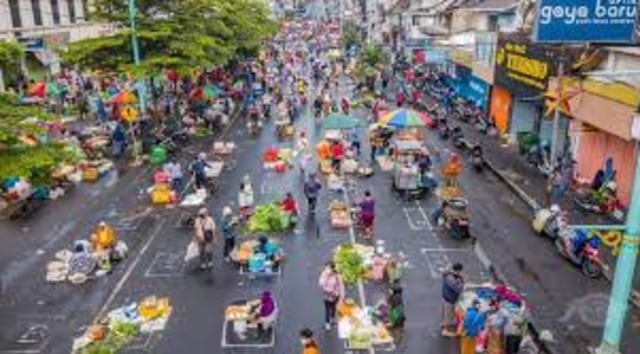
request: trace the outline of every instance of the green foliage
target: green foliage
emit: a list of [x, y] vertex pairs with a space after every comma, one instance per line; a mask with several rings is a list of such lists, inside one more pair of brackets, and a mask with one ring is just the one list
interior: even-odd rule
[[5, 94], [0, 94], [0, 151], [4, 147], [10, 146], [16, 143], [21, 135], [34, 135], [42, 132], [42, 122], [54, 119], [56, 117], [37, 106], [18, 105], [18, 99], [15, 95]]
[[344, 244], [339, 246], [336, 250], [333, 261], [336, 265], [336, 270], [342, 277], [345, 284], [354, 284], [365, 274], [365, 270], [362, 258], [355, 248], [351, 245]]
[[356, 26], [354, 22], [348, 22], [343, 25], [341, 41], [343, 46], [348, 49], [352, 47], [357, 46], [360, 42], [360, 35]]
[[17, 65], [24, 56], [24, 52], [22, 47], [19, 43], [11, 42], [6, 42], [0, 41], [0, 69], [5, 70], [12, 68], [17, 66]]
[[[225, 63], [235, 56], [238, 52], [253, 51], [258, 48], [264, 39], [274, 34], [277, 30], [277, 25], [269, 17], [269, 12], [264, 3], [257, 0], [169, 0], [160, 2], [153, 0], [138, 0], [135, 21], [141, 59], [140, 69], [146, 72], [156, 72], [163, 69], [170, 68], [182, 72], [188, 72], [195, 68], [200, 68]], [[71, 44], [67, 52], [62, 54], [64, 60], [87, 68], [98, 69], [132, 70], [133, 60], [127, 3], [108, 0], [96, 0], [94, 18], [118, 24], [124, 29], [112, 36], [81, 41]]]
[[389, 63], [389, 58], [386, 52], [384, 52], [383, 48], [379, 46], [373, 45], [369, 45], [364, 48], [361, 56], [360, 61], [364, 64], [371, 67], [375, 67]]

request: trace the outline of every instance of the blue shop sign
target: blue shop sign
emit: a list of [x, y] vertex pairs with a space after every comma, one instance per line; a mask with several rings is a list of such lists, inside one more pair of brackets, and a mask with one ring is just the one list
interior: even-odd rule
[[466, 79], [466, 85], [461, 88], [459, 95], [470, 101], [475, 103], [478, 106], [485, 110], [487, 109], [488, 101], [489, 88], [488, 84], [479, 78], [475, 76], [471, 75]]
[[638, 34], [636, 30], [638, 0], [538, 0], [538, 8], [536, 21], [535, 40], [542, 42], [582, 42], [617, 43], [638, 43]]

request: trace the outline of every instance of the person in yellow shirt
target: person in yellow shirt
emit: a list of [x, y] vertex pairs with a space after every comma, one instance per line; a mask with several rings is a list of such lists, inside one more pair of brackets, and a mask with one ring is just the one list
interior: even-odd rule
[[94, 250], [98, 251], [105, 250], [113, 248], [116, 244], [117, 240], [114, 230], [110, 227], [102, 220], [98, 225], [91, 237], [91, 243]]
[[300, 335], [302, 346], [302, 354], [320, 354], [319, 348], [313, 336], [312, 330], [308, 328], [305, 328], [300, 331]]

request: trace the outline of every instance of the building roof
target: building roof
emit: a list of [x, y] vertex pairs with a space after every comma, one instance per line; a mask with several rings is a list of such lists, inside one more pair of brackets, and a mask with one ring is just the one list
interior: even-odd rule
[[521, 0], [463, 0], [464, 4], [458, 7], [461, 8], [482, 11], [502, 11], [511, 9], [516, 7]]

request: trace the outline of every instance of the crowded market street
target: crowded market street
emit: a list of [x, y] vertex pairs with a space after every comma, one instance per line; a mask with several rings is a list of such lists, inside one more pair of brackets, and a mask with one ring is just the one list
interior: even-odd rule
[[[610, 263], [595, 277], [560, 255], [554, 243], [531, 227], [542, 207], [533, 208], [500, 172], [514, 164], [485, 148], [479, 166], [473, 149], [487, 138], [467, 124], [464, 141], [442, 137], [442, 120], [454, 121], [444, 99], [425, 87], [421, 100], [405, 98], [417, 69], [401, 70], [407, 59], [391, 45], [379, 47], [389, 61], [371, 66], [379, 71], [363, 80], [354, 73], [358, 59], [340, 48], [343, 23], [326, 19], [333, 2], [309, 1], [304, 16], [297, 13], [280, 23], [277, 35], [264, 39], [258, 55], [196, 73], [193, 80], [167, 77], [161, 96], [192, 107], [179, 120], [186, 130], [211, 129], [211, 133], [193, 134], [170, 153], [155, 145], [132, 163], [116, 152], [108, 170], [88, 184], [85, 175], [64, 197], [48, 201], [31, 215], [0, 220], [0, 354], [81, 353], [295, 353], [316, 344], [320, 353], [499, 353], [586, 353], [600, 343], [612, 287]], [[632, 304], [628, 311], [619, 353], [636, 353], [640, 347], [640, 310]], [[133, 80], [112, 74], [110, 85], [132, 92], [143, 102]], [[454, 302], [444, 299], [449, 275], [464, 278]], [[127, 122], [126, 147], [144, 139], [144, 129]], [[225, 119], [211, 123], [204, 114], [225, 102]], [[453, 335], [448, 335], [444, 315], [452, 315]], [[429, 78], [440, 75], [439, 69], [426, 68]], [[326, 273], [336, 276], [336, 285], [326, 281]], [[83, 119], [78, 130], [95, 124]], [[514, 323], [519, 330], [507, 333], [505, 328]], [[154, 104], [165, 102], [148, 94]], [[480, 317], [483, 324], [470, 334]], [[99, 118], [96, 126], [110, 126]], [[336, 313], [326, 318], [330, 305]], [[514, 348], [508, 338], [518, 338]]]

